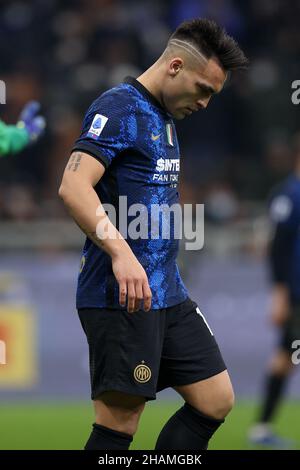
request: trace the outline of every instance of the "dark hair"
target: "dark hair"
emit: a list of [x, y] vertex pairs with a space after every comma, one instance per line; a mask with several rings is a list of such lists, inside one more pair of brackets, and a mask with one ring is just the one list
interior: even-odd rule
[[218, 25], [215, 21], [207, 19], [198, 18], [191, 20], [185, 21], [179, 25], [179, 26], [169, 39], [177, 39], [184, 40], [191, 43], [193, 46], [197, 47], [200, 52], [205, 55], [208, 59], [215, 55], [219, 60], [221, 64], [226, 71], [232, 71], [238, 69], [246, 68], [248, 64], [248, 60], [235, 40], [227, 34], [225, 30]]

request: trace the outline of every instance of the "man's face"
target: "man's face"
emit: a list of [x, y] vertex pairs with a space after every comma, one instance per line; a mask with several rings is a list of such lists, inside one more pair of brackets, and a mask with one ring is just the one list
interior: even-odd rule
[[181, 59], [173, 59], [169, 65], [168, 76], [162, 93], [162, 97], [164, 105], [170, 114], [176, 119], [182, 119], [196, 111], [206, 108], [210, 99], [213, 94], [218, 93], [222, 90], [227, 74], [215, 58], [210, 58], [205, 64], [198, 67], [190, 68], [184, 67], [183, 63], [179, 64]]

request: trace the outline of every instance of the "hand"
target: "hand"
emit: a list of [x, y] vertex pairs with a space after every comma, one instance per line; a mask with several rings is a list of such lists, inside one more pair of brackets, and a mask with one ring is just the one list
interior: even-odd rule
[[140, 309], [141, 302], [143, 301], [145, 311], [150, 311], [152, 295], [149, 285], [147, 275], [144, 269], [132, 252], [126, 252], [112, 259], [112, 269], [119, 285], [119, 302], [121, 306], [126, 306], [126, 295], [127, 297], [127, 312], [132, 313]]
[[40, 108], [40, 104], [35, 101], [29, 101], [24, 107], [20, 115], [19, 120], [16, 126], [20, 128], [25, 128], [28, 134], [30, 142], [34, 142], [41, 136], [44, 131], [46, 124], [45, 118], [37, 114]]
[[289, 310], [287, 309], [282, 309], [278, 306], [273, 306], [273, 308], [271, 311], [271, 321], [273, 325], [279, 327], [283, 326], [286, 322], [289, 316]]
[[278, 285], [273, 289], [271, 300], [271, 321], [274, 326], [281, 327], [287, 320], [290, 314], [290, 304], [288, 290], [284, 286]]

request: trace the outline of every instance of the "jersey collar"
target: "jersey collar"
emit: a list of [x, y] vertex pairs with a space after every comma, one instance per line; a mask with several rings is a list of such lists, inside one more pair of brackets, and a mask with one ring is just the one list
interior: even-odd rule
[[149, 92], [147, 88], [146, 88], [137, 80], [134, 77], [128, 76], [122, 81], [125, 83], [127, 83], [133, 86], [145, 97], [153, 104], [170, 117], [172, 117], [167, 111], [160, 103], [154, 95], [153, 95]]

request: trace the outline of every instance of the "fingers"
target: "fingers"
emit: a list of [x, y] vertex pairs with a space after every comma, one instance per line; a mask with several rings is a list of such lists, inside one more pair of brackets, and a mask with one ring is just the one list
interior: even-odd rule
[[135, 286], [136, 297], [135, 302], [135, 311], [139, 310], [141, 307], [141, 302], [143, 299], [143, 293], [142, 282], [140, 281], [138, 281]]
[[149, 311], [151, 307], [152, 295], [151, 288], [150, 290], [149, 284], [147, 278], [143, 283], [143, 293], [144, 305], [144, 309], [145, 311]]
[[133, 313], [135, 310], [135, 300], [136, 296], [135, 291], [135, 286], [133, 281], [129, 281], [127, 284], [127, 310], [129, 313]]
[[40, 116], [35, 117], [34, 120], [35, 127], [41, 131], [45, 129], [46, 125], [46, 121], [44, 117], [39, 115]]
[[120, 305], [124, 307], [126, 304], [126, 297], [127, 299], [127, 311], [130, 313], [137, 311], [141, 308], [141, 303], [143, 300], [144, 307], [144, 311], [149, 311], [151, 308], [152, 294], [147, 279], [143, 280], [135, 281], [123, 281], [119, 283], [119, 301]]
[[31, 119], [36, 115], [40, 108], [40, 103], [36, 101], [31, 101], [26, 104], [21, 112], [20, 117], [19, 119], [23, 121], [28, 121], [26, 120]]
[[119, 285], [119, 301], [120, 305], [124, 307], [126, 304], [127, 289], [127, 285], [125, 281], [121, 281]]

